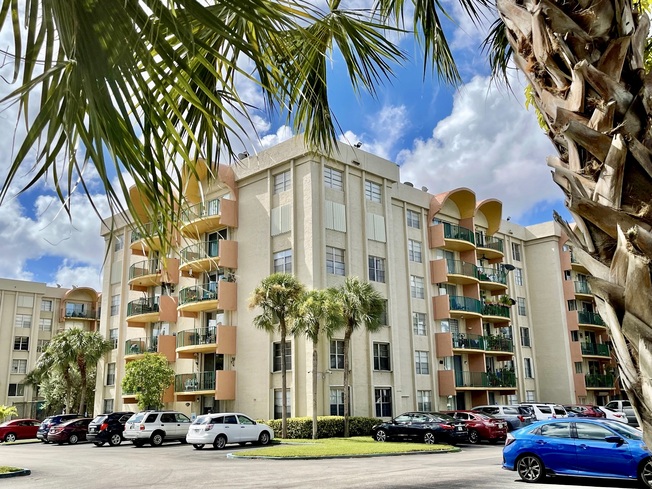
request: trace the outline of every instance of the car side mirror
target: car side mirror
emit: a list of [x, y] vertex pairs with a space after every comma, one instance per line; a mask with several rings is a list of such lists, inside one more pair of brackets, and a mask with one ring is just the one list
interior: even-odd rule
[[618, 445], [616, 446], [620, 446], [624, 444], [624, 440], [620, 436], [612, 435], [614, 436], [609, 436], [605, 437], [605, 441], [609, 443], [614, 443]]

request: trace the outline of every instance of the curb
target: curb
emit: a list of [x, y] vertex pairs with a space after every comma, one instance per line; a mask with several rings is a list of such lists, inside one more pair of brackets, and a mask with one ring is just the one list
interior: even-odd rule
[[0, 474], [0, 479], [7, 478], [23, 476], [26, 476], [31, 474], [31, 470], [27, 469], [22, 469], [18, 471], [17, 471]]
[[419, 451], [395, 453], [371, 454], [355, 454], [347, 455], [315, 456], [283, 457], [256, 455], [237, 455], [232, 452], [225, 455], [227, 459], [259, 459], [282, 460], [307, 460], [330, 459], [366, 458], [411, 455], [428, 454], [453, 453], [461, 451], [461, 448], [452, 449], [437, 451]]

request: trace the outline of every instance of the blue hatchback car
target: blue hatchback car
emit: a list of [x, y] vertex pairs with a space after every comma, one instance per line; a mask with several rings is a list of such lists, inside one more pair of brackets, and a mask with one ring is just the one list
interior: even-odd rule
[[524, 482], [540, 482], [548, 475], [555, 475], [608, 478], [630, 480], [638, 479], [647, 487], [652, 487], [652, 470], [651, 453], [642, 441], [642, 432], [625, 424], [609, 420], [582, 418], [567, 418], [541, 421], [507, 434], [507, 437], [503, 451], [503, 469], [516, 471]]

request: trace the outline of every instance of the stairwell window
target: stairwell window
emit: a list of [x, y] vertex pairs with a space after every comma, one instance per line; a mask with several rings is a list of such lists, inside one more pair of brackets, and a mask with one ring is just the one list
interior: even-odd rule
[[514, 280], [516, 285], [523, 286], [523, 273], [522, 269], [517, 267], [514, 271]]
[[12, 366], [11, 373], [14, 374], [25, 374], [27, 370], [27, 360], [25, 359], [15, 359], [13, 360], [12, 361]]
[[427, 334], [426, 323], [426, 314], [418, 312], [414, 312], [412, 317], [413, 321], [413, 331], [415, 335], [424, 336]]
[[533, 378], [533, 367], [531, 358], [524, 358], [524, 372], [525, 378]]
[[115, 385], [116, 369], [116, 364], [114, 363], [111, 363], [107, 364], [107, 369], [106, 384], [107, 386], [111, 386]]
[[29, 337], [25, 336], [16, 336], [14, 339], [14, 350], [17, 351], [28, 351], [29, 349]]
[[15, 327], [18, 328], [31, 328], [32, 316], [33, 315], [27, 314], [16, 314], [15, 321]]
[[274, 273], [285, 273], [292, 274], [292, 249], [288, 249], [274, 253], [273, 257], [273, 261]]
[[429, 374], [429, 370], [428, 353], [427, 351], [415, 351], [415, 364], [416, 374], [425, 375]]
[[521, 337], [521, 346], [527, 347], [531, 347], [530, 340], [530, 332], [529, 328], [525, 327], [521, 327], [520, 329]]
[[389, 343], [379, 343], [375, 342], [373, 345], [374, 370], [379, 371], [390, 371], [390, 347]]
[[381, 187], [379, 184], [367, 180], [365, 183], [365, 195], [366, 199], [372, 202], [381, 203]]
[[278, 194], [285, 191], [289, 190], [291, 187], [291, 174], [289, 170], [284, 172], [274, 175], [274, 194]]
[[392, 417], [392, 392], [391, 388], [387, 387], [385, 388], [375, 388], [374, 392], [375, 404], [375, 413], [376, 417]]
[[344, 408], [343, 387], [330, 387], [330, 415], [335, 416], [344, 416]]
[[432, 394], [430, 390], [417, 390], [417, 408], [419, 411], [423, 411], [427, 412], [432, 410], [432, 405], [431, 400]]
[[517, 305], [518, 315], [522, 316], [526, 316], [527, 315], [526, 308], [525, 298], [521, 297], [517, 297]]
[[406, 212], [407, 226], [410, 227], [417, 229], [421, 229], [420, 228], [421, 217], [419, 213], [408, 209]]
[[[282, 389], [274, 389], [274, 419], [282, 419]], [[285, 402], [287, 414], [287, 418], [291, 417], [291, 390], [288, 388], [286, 391], [286, 398]]]
[[52, 318], [40, 318], [39, 321], [39, 330], [42, 331], [51, 331], [52, 329]]
[[411, 297], [414, 298], [423, 299], [425, 296], [424, 281], [423, 277], [411, 275], [410, 278], [410, 287]]
[[408, 247], [409, 261], [418, 263], [422, 263], [422, 242], [410, 239], [408, 242]]
[[325, 187], [330, 188], [337, 190], [343, 190], [343, 172], [329, 167], [324, 167], [324, 183]]
[[513, 260], [517, 261], [521, 261], [521, 245], [517, 243], [513, 243], [511, 244], [512, 252], [512, 256]]
[[344, 340], [331, 340], [330, 345], [330, 369], [333, 370], [340, 369], [344, 369]]
[[113, 345], [113, 349], [117, 349], [118, 345], [118, 338], [119, 332], [118, 328], [114, 328], [109, 330], [109, 340], [112, 344]]
[[344, 250], [343, 249], [327, 246], [326, 249], [326, 265], [327, 273], [336, 275], [345, 276]]
[[9, 383], [8, 388], [8, 396], [13, 397], [20, 397], [24, 396], [24, 384]]
[[45, 299], [41, 300], [41, 311], [50, 312], [53, 310], [53, 302], [52, 300], [48, 300]]
[[380, 257], [374, 256], [368, 256], [369, 276], [369, 280], [382, 283], [385, 283], [385, 259]]
[[[281, 342], [273, 342], [273, 372], [281, 372]], [[287, 341], [285, 345], [285, 352], [286, 370], [292, 370], [292, 355], [291, 342]]]

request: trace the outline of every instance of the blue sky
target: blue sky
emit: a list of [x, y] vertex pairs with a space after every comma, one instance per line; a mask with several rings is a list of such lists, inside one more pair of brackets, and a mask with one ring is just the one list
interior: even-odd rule
[[[553, 209], [566, 216], [561, 191], [552, 181], [545, 157], [554, 153], [554, 148], [537, 124], [535, 114], [524, 109], [523, 86], [517, 77], [512, 78], [513, 93], [490, 82], [485, 56], [479, 48], [485, 34], [464, 21], [450, 28], [449, 34], [464, 82], [458, 90], [440, 85], [431, 73], [424, 78], [418, 47], [406, 37], [400, 46], [411, 58], [404, 67], [396, 67], [396, 77], [379, 89], [377, 100], [365, 94], [358, 96], [352, 92], [337, 55], [333, 57], [330, 78], [330, 101], [343, 131], [342, 139], [350, 143], [363, 142], [362, 149], [394, 161], [401, 165], [401, 180], [411, 182], [418, 188], [425, 186], [434, 194], [460, 187], [470, 187], [480, 199], [497, 198], [503, 202], [503, 217], [510, 216], [513, 222], [528, 225], [551, 220]], [[82, 195], [73, 195], [72, 220], [62, 211], [53, 194], [51, 182], [45, 181], [21, 196], [5, 201], [0, 207], [0, 228], [2, 232], [2, 252], [0, 256], [0, 277], [44, 282], [50, 284], [89, 286], [100, 289], [104, 243], [100, 235], [100, 221]], [[22, 129], [16, 126], [15, 107], [4, 107], [0, 116], [0, 178], [4, 179], [12, 153], [12, 138], [20, 139]], [[269, 120], [262, 111], [258, 116], [259, 139], [252, 138], [249, 152], [264, 149], [292, 136], [292, 131], [279, 120]], [[261, 99], [253, 86], [244, 87], [243, 91], [254, 103]], [[96, 198], [104, 216], [109, 215], [99, 193]], [[371, 2], [356, 0], [342, 5], [360, 6]], [[0, 83], [0, 94], [7, 94], [12, 87]], [[26, 174], [19, 177], [16, 189], [28, 179]], [[0, 38], [7, 46], [7, 31], [3, 29]], [[460, 19], [454, 4], [450, 4], [454, 17]], [[0, 75], [5, 74], [10, 67], [2, 67]]]

